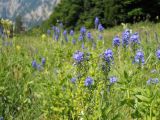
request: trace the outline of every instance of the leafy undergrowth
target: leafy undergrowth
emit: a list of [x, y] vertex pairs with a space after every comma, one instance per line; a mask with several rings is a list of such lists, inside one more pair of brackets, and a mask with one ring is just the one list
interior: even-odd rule
[[[87, 38], [83, 36], [83, 40], [78, 40], [79, 32], [72, 36], [68, 35], [66, 40], [65, 33], [60, 33], [61, 35], [57, 41], [54, 38], [52, 30], [45, 35], [36, 34], [32, 36], [21, 35], [12, 39], [1, 40], [0, 49], [0, 115], [6, 120], [57, 120], [61, 119], [78, 120], [97, 119], [102, 120], [120, 120], [139, 119], [154, 120], [159, 118], [160, 114], [160, 86], [159, 82], [160, 76], [160, 61], [156, 52], [160, 46], [160, 24], [144, 23], [141, 23], [129, 26], [129, 43], [125, 43], [121, 34], [127, 32], [121, 26], [106, 30], [99, 31], [97, 30], [90, 30], [92, 37], [88, 37], [88, 33], [86, 33]], [[131, 39], [132, 33], [138, 32], [138, 42], [132, 43]], [[116, 35], [121, 44], [112, 42]], [[74, 38], [77, 41], [73, 41]]]

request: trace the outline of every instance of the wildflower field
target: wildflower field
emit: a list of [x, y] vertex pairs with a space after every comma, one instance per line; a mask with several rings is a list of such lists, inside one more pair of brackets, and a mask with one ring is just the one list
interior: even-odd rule
[[23, 34], [9, 38], [2, 36], [0, 46], [0, 120], [134, 120], [160, 120], [160, 85], [159, 81], [160, 77], [160, 23], [155, 24], [146, 22], [126, 26], [124, 25], [108, 29], [104, 29], [100, 23], [98, 17], [95, 20], [95, 29], [90, 30], [83, 26], [79, 31], [69, 30], [65, 30], [61, 24], [52, 27], [43, 34], [35, 33], [32, 35]]

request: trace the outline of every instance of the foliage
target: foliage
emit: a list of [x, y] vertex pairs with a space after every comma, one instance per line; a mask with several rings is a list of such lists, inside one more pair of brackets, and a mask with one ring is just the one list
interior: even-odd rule
[[127, 22], [133, 23], [142, 20], [155, 20], [156, 16], [160, 16], [160, 13], [158, 12], [160, 8], [160, 4], [159, 0], [145, 1], [147, 0], [75, 0], [62, 0], [60, 4], [55, 8], [52, 14], [48, 20], [43, 23], [42, 27], [43, 29], [49, 27], [51, 24], [56, 25], [58, 20], [64, 23], [65, 28], [74, 28], [79, 29], [81, 25], [85, 25], [88, 28], [93, 28], [94, 23], [93, 25], [94, 19], [95, 17], [99, 17], [101, 19], [101, 23], [106, 27], [108, 27], [119, 24], [122, 22], [126, 23]]
[[15, 33], [20, 33], [21, 32], [23, 28], [22, 29], [23, 25], [22, 18], [21, 16], [17, 16], [16, 18], [15, 25]]
[[[36, 33], [37, 29], [32, 35], [20, 35], [11, 39], [9, 38], [4, 41], [8, 44], [0, 43], [0, 114], [0, 118], [3, 118], [7, 120], [13, 119], [18, 120], [24, 119], [29, 120], [34, 120], [73, 119], [93, 119], [116, 120], [139, 119], [143, 119], [150, 120], [159, 119], [160, 113], [160, 84], [158, 79], [160, 79], [160, 56], [159, 52], [156, 52], [159, 47], [159, 30], [160, 24], [146, 23], [147, 22], [133, 25], [134, 26], [128, 25], [129, 31], [137, 32], [139, 33], [139, 37], [135, 34], [131, 34], [133, 43], [133, 38], [140, 40], [132, 45], [131, 40], [126, 46], [122, 46], [122, 33], [124, 30], [122, 26], [120, 26], [102, 31], [95, 30], [88, 30], [83, 33], [83, 40], [78, 40], [79, 33], [76, 33], [71, 36], [67, 33], [63, 34], [63, 29], [59, 32], [55, 33], [55, 28], [43, 34]], [[117, 35], [121, 43], [116, 46], [112, 46], [112, 41]], [[141, 50], [145, 54], [138, 54], [136, 50]], [[89, 31], [92, 37], [85, 37]], [[99, 34], [103, 35], [103, 39], [98, 39]], [[144, 64], [138, 60], [144, 58]], [[68, 40], [67, 42], [63, 35], [67, 36]], [[7, 43], [12, 41], [12, 45]], [[55, 37], [58, 33], [59, 38]], [[74, 38], [75, 42], [71, 42]]]

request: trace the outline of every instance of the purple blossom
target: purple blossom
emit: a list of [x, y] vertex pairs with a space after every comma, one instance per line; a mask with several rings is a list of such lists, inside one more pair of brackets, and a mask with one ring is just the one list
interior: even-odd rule
[[57, 42], [59, 38], [59, 35], [56, 35], [55, 38]]
[[51, 32], [48, 28], [47, 33], [48, 36], [51, 35]]
[[100, 18], [96, 17], [94, 22], [95, 26], [95, 28], [97, 28], [99, 23], [99, 19]]
[[117, 78], [114, 76], [113, 76], [109, 78], [110, 82], [110, 84], [115, 84], [113, 83], [117, 82]]
[[65, 41], [68, 42], [67, 31], [68, 30], [64, 30], [63, 34], [64, 36]]
[[71, 82], [74, 83], [76, 82], [76, 78], [71, 78]]
[[94, 39], [93, 38], [91, 32], [88, 32], [87, 34], [87, 38], [90, 40]]
[[84, 43], [82, 43], [82, 49], [85, 49]]
[[74, 60], [78, 63], [81, 63], [84, 59], [84, 53], [79, 51], [76, 51], [73, 55]]
[[147, 82], [148, 85], [152, 84], [156, 84], [159, 83], [159, 79], [157, 78], [150, 78]]
[[101, 33], [104, 29], [105, 28], [101, 25], [103, 24], [99, 24], [98, 27], [98, 29]]
[[85, 86], [89, 86], [93, 85], [93, 79], [91, 77], [87, 77], [85, 81]]
[[80, 33], [79, 40], [80, 41], [84, 40], [83, 39], [83, 37]]
[[159, 60], [160, 60], [160, 50], [159, 48], [156, 52], [156, 55]]
[[72, 30], [70, 30], [70, 35], [73, 36], [74, 35], [74, 31]]
[[60, 30], [57, 26], [55, 29], [56, 34], [60, 35], [58, 34], [60, 34]]
[[62, 29], [63, 27], [63, 23], [61, 21], [59, 25]]
[[32, 63], [32, 67], [36, 69], [37, 68], [37, 64], [36, 60], [33, 60]]
[[107, 49], [103, 54], [103, 59], [108, 63], [110, 63], [113, 59], [113, 53], [111, 49]]
[[144, 55], [142, 51], [138, 50], [136, 53], [134, 61], [137, 63], [140, 63], [144, 64], [145, 62]]
[[103, 38], [102, 34], [99, 34], [98, 36], [99, 40], [102, 40]]
[[52, 25], [52, 29], [54, 32], [56, 27], [54, 25], [53, 27]]
[[74, 38], [72, 41], [73, 46], [74, 45], [76, 44], [76, 40]]
[[37, 64], [37, 70], [41, 71], [42, 70], [42, 66], [39, 64]]
[[130, 34], [130, 30], [128, 29], [126, 29], [122, 34], [122, 44], [123, 46], [127, 46], [129, 43]]
[[44, 59], [43, 57], [41, 61], [43, 66], [45, 65], [46, 61], [45, 57]]
[[139, 44], [140, 43], [139, 40], [139, 35], [137, 31], [136, 33], [132, 34], [130, 38], [131, 43], [135, 44]]
[[67, 30], [64, 30], [63, 35], [66, 36], [67, 36]]
[[80, 32], [82, 36], [85, 36], [86, 35], [86, 31], [87, 31], [85, 27], [83, 27], [85, 26], [81, 27]]
[[117, 36], [116, 35], [113, 39], [113, 46], [119, 46], [120, 44], [120, 38]]

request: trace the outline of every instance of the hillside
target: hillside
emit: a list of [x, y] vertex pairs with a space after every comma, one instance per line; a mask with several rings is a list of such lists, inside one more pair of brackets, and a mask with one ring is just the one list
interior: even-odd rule
[[51, 14], [53, 12], [53, 8], [59, 3], [59, 0], [1, 0], [0, 3], [0, 18], [5, 18], [13, 20], [15, 20], [16, 17], [20, 15], [21, 16], [22, 16], [25, 26], [29, 26], [30, 27], [39, 24], [43, 21], [47, 19]]

